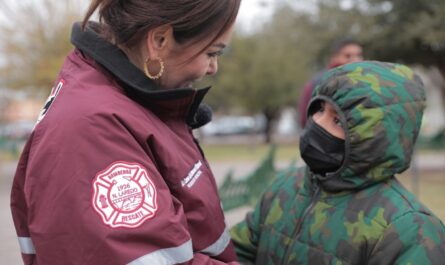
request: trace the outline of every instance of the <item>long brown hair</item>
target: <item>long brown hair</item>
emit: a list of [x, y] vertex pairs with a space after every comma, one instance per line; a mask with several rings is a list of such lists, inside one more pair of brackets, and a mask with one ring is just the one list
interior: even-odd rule
[[88, 21], [94, 12], [98, 10], [102, 36], [118, 45], [122, 45], [129, 48], [139, 43], [146, 35], [148, 31], [159, 26], [168, 24], [172, 26], [175, 39], [178, 43], [194, 42], [198, 42], [209, 36], [215, 36], [203, 49], [207, 48], [232, 25], [236, 18], [239, 8], [241, 0], [93, 0], [91, 3], [83, 21], [82, 27], [85, 28]]

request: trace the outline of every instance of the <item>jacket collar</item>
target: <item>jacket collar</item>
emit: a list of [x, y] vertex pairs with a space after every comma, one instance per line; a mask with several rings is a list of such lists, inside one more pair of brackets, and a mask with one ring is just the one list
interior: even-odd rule
[[98, 24], [93, 22], [89, 23], [84, 32], [81, 28], [81, 24], [77, 21], [72, 28], [71, 42], [76, 47], [103, 67], [113, 75], [129, 97], [140, 104], [161, 115], [176, 116], [186, 116], [187, 121], [193, 121], [196, 112], [202, 100], [210, 87], [198, 90], [187, 88], [181, 88], [168, 90], [164, 90], [151, 80], [133, 64], [128, 59], [124, 52], [116, 46], [107, 41], [99, 36], [97, 32]]

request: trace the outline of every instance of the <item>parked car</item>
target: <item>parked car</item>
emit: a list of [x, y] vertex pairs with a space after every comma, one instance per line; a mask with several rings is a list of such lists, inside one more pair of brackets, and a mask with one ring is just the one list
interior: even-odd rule
[[262, 131], [264, 127], [264, 123], [263, 119], [259, 116], [255, 117], [249, 116], [223, 116], [221, 117], [216, 117], [209, 123], [202, 128], [202, 133], [206, 135], [220, 136], [229, 135], [251, 134], [258, 133]]

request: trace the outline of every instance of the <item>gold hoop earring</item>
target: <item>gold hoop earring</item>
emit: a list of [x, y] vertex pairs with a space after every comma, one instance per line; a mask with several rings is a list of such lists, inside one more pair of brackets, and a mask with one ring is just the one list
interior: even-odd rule
[[155, 80], [159, 79], [162, 75], [164, 71], [164, 64], [162, 60], [163, 59], [157, 58], [152, 61], [156, 61], [159, 63], [159, 71], [156, 75], [152, 75], [149, 71], [148, 69], [148, 65], [152, 60], [149, 57], [145, 60], [144, 65], [144, 72], [149, 79]]

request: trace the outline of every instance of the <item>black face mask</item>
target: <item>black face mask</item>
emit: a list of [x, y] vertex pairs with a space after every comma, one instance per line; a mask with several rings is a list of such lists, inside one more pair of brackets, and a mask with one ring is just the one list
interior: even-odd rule
[[308, 120], [300, 138], [300, 152], [301, 156], [312, 172], [323, 175], [329, 172], [335, 172], [342, 164], [344, 158], [345, 148], [345, 141], [332, 135], [316, 123], [310, 118]]

